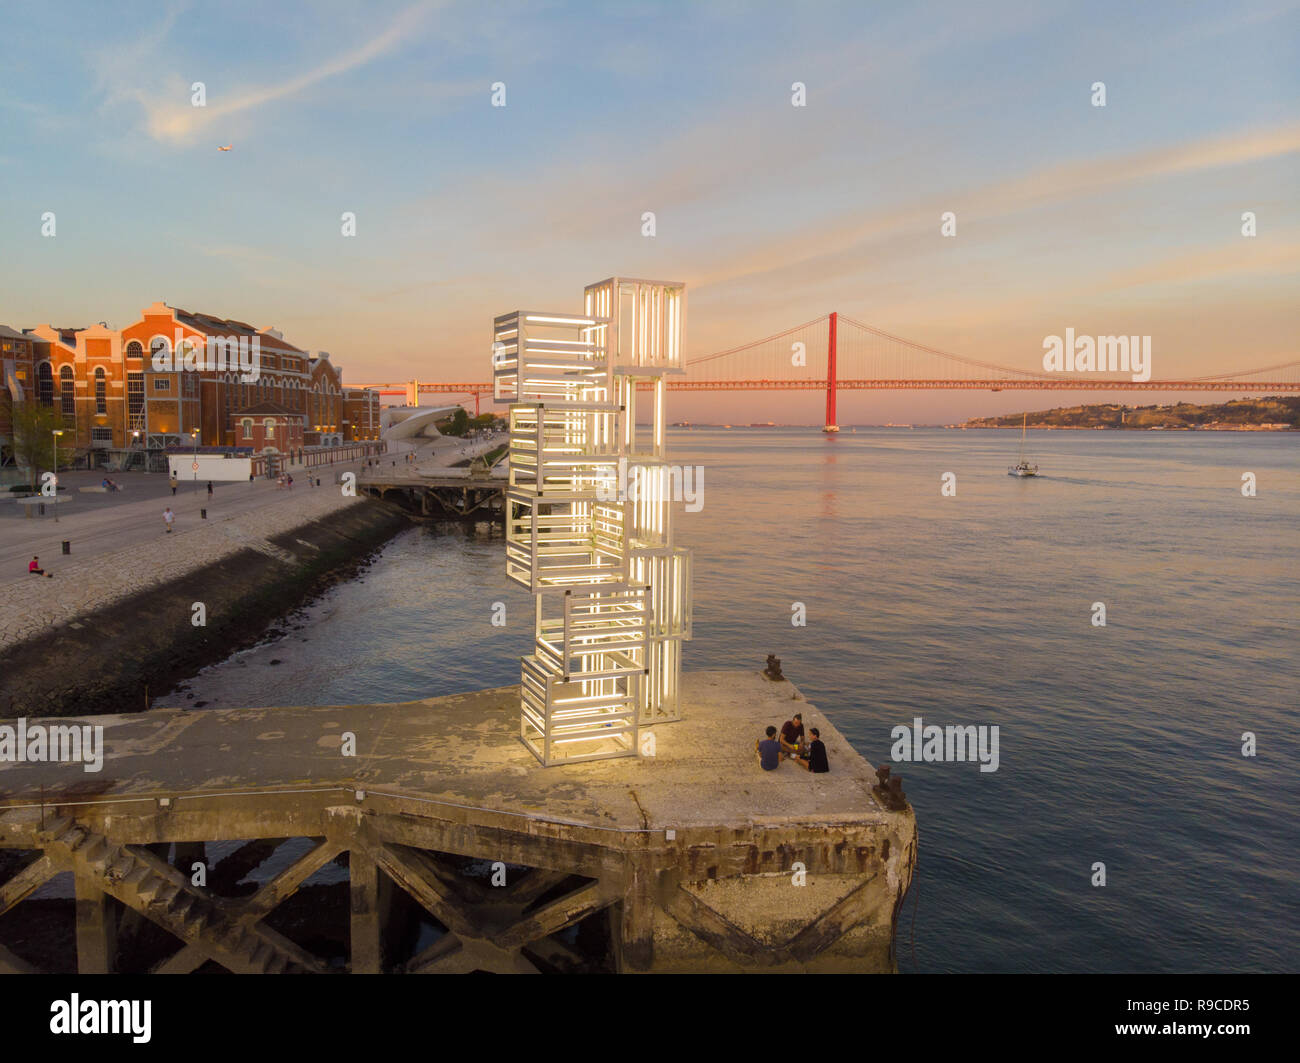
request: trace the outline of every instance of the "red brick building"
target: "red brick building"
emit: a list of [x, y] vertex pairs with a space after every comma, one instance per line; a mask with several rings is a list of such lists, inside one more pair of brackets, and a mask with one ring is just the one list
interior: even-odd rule
[[380, 410], [379, 396], [375, 391], [362, 388], [344, 388], [343, 401], [343, 432], [345, 441], [361, 441], [378, 440], [380, 436]]
[[344, 441], [343, 425], [344, 415], [343, 391], [341, 373], [332, 363], [327, 352], [322, 351], [309, 362], [309, 388], [305, 410], [309, 445], [335, 445]]
[[270, 453], [287, 454], [298, 450], [304, 446], [303, 414], [273, 402], [262, 402], [241, 410], [237, 416], [233, 444], [240, 447], [252, 447], [255, 453]]
[[278, 330], [158, 303], [144, 309], [139, 320], [116, 332], [102, 323], [88, 328], [63, 328], [41, 325], [21, 331], [0, 326], [0, 444], [12, 434], [12, 403], [31, 400], [59, 408], [70, 431], [67, 443], [82, 452], [187, 446], [196, 441], [205, 446], [249, 446], [243, 435], [244, 420], [259, 421], [259, 410], [270, 404], [272, 418], [297, 416], [268, 430], [263, 413], [257, 429], [267, 440], [257, 447], [276, 446], [283, 450], [378, 438], [378, 397], [355, 388], [347, 401], [340, 371], [323, 351], [313, 356], [284, 339]]

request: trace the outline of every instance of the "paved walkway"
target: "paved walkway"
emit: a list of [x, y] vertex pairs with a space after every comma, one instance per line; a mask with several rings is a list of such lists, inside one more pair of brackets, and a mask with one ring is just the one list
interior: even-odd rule
[[[283, 552], [266, 540], [345, 506], [358, 504], [361, 498], [344, 496], [335, 479], [343, 471], [360, 471], [356, 462], [313, 469], [323, 486], [309, 488], [305, 469], [294, 473], [294, 488], [280, 490], [274, 481], [214, 482], [214, 498], [207, 499], [205, 482], [180, 484], [173, 498], [166, 474], [133, 472], [112, 475], [124, 490], [112, 494], [79, 493], [76, 487], [100, 484], [101, 472], [63, 472], [59, 479], [73, 501], [60, 504], [57, 524], [49, 505], [44, 517], [25, 518], [21, 504], [0, 500], [0, 648], [187, 572], [244, 548], [256, 549], [275, 557]], [[35, 554], [52, 579], [29, 576], [26, 567]], [[169, 504], [176, 516], [173, 533], [167, 534], [161, 512]], [[63, 539], [72, 545], [69, 557], [60, 553]], [[200, 518], [200, 508], [207, 508], [207, 520]]]
[[[363, 472], [364, 460], [305, 469], [293, 467], [294, 488], [280, 490], [274, 480], [214, 482], [214, 497], [208, 499], [205, 481], [180, 481], [173, 497], [167, 474], [135, 472], [109, 474], [123, 489], [114, 493], [80, 492], [79, 487], [100, 486], [104, 472], [66, 471], [60, 474], [60, 503], [39, 513], [0, 492], [0, 649], [37, 634], [51, 625], [63, 623], [247, 547], [276, 557], [283, 553], [267, 540], [360, 499], [343, 496], [336, 480], [343, 471]], [[374, 460], [391, 471], [409, 470], [409, 476], [433, 473], [500, 444], [507, 438], [504, 433], [473, 443], [453, 437], [395, 442], [393, 451]], [[29, 576], [27, 566], [35, 554], [52, 579]], [[175, 512], [174, 532], [167, 534], [162, 514], [167, 505]], [[321, 488], [308, 486], [308, 471], [321, 480]], [[60, 552], [64, 539], [70, 542], [70, 556]], [[406, 452], [414, 452], [415, 462], [407, 463]]]

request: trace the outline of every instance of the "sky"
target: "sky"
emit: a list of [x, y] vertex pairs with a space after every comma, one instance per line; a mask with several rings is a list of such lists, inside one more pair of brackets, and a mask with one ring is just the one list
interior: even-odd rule
[[[348, 382], [489, 379], [492, 316], [521, 307], [579, 311], [583, 285], [615, 274], [678, 280], [688, 284], [687, 358], [731, 347], [834, 311], [923, 344], [1003, 365], [1040, 369], [1045, 335], [1151, 335], [1155, 378], [1201, 376], [1294, 360], [1300, 331], [1300, 10], [1283, 0], [1233, 3], [757, 3], [261, 2], [0, 4], [0, 324], [125, 327], [154, 301], [279, 328], [298, 347], [328, 351]], [[840, 395], [840, 423], [939, 422], [1089, 400], [1075, 393], [860, 392]], [[671, 420], [818, 422], [825, 399], [815, 392], [673, 395]], [[342, 235], [342, 213], [356, 214], [356, 236]], [[1244, 211], [1255, 213], [1256, 236], [1242, 236]], [[794, 82], [806, 85], [806, 106], [792, 106]], [[55, 213], [56, 235], [42, 236], [43, 213]], [[956, 215], [956, 235], [940, 233], [945, 211]], [[194, 82], [203, 82], [207, 106], [192, 106]], [[492, 106], [494, 83], [505, 84], [505, 106]], [[655, 235], [643, 235], [644, 212], [655, 213]]]

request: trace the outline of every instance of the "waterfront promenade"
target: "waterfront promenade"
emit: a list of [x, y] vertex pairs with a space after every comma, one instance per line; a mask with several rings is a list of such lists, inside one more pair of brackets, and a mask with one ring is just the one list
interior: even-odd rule
[[[343, 495], [335, 479], [344, 471], [358, 472], [362, 463], [350, 462], [313, 469], [322, 487], [309, 487], [306, 471], [297, 473], [292, 489], [279, 489], [273, 480], [214, 483], [214, 498], [207, 498], [206, 483], [181, 482], [173, 498], [166, 474], [118, 473], [112, 477], [124, 490], [107, 494], [79, 492], [78, 487], [100, 484], [102, 472], [63, 472], [59, 478], [71, 502], [60, 501], [57, 524], [50, 505], [43, 516], [25, 517], [23, 505], [7, 499], [0, 501], [0, 649], [157, 584], [188, 573], [246, 547], [274, 555], [277, 550], [267, 539], [359, 502]], [[54, 578], [38, 578], [26, 572], [33, 554]], [[174, 532], [167, 535], [162, 513], [169, 505], [175, 514]], [[70, 556], [60, 553], [63, 540], [70, 541]]]
[[[105, 475], [102, 471], [62, 471], [57, 523], [52, 504], [43, 513], [0, 494], [0, 650], [155, 585], [194, 571], [246, 547], [288, 561], [270, 539], [359, 502], [360, 497], [344, 497], [338, 482], [342, 472], [354, 472], [362, 482], [366, 469], [365, 459], [292, 470], [294, 487], [280, 490], [275, 480], [214, 482], [214, 496], [208, 499], [205, 480], [180, 480], [173, 498], [167, 474], [135, 472], [109, 474], [123, 489], [112, 493], [82, 492], [81, 487], [98, 487]], [[471, 442], [453, 436], [396, 443], [392, 451], [374, 460], [390, 474], [413, 480], [443, 471], [469, 474], [455, 465], [501, 442], [492, 438]], [[30, 576], [26, 567], [35, 554], [52, 579]], [[172, 534], [167, 534], [162, 511], [169, 505], [175, 515]], [[308, 472], [321, 481], [320, 488], [309, 486]], [[63, 540], [70, 541], [70, 555], [61, 554]]]

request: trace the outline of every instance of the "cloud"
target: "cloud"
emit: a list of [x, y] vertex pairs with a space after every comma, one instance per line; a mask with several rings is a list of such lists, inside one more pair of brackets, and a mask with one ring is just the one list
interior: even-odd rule
[[1231, 277], [1278, 276], [1300, 270], [1300, 244], [1292, 243], [1274, 245], [1236, 236], [1229, 244], [1189, 252], [1135, 268], [1110, 274], [1098, 289], [1102, 291], [1126, 290], [1140, 286], [1178, 284]]
[[[1075, 203], [1095, 197], [1104, 190], [1173, 178], [1212, 169], [1258, 162], [1300, 152], [1300, 123], [1291, 123], [1269, 129], [1218, 137], [1105, 159], [1090, 158], [1049, 166], [1023, 176], [990, 184], [960, 196], [961, 216], [986, 220], [1048, 206]], [[941, 210], [952, 208], [953, 197], [946, 196], [943, 202], [918, 203], [854, 217], [839, 217], [820, 231], [798, 233], [770, 243], [759, 253], [752, 252], [716, 263], [708, 272], [695, 278], [696, 288], [733, 283], [741, 279], [796, 270], [804, 280], [820, 272], [817, 263], [829, 263], [835, 276], [843, 265], [835, 260], [865, 245], [922, 225], [936, 227]]]
[[[317, 84], [368, 64], [408, 42], [427, 15], [441, 4], [440, 0], [424, 0], [399, 13], [382, 32], [352, 50], [337, 56], [312, 69], [281, 82], [248, 88], [202, 107], [190, 106], [190, 86], [175, 78], [168, 92], [152, 94], [117, 80], [111, 82], [106, 102], [111, 103], [126, 99], [137, 103], [145, 110], [145, 125], [150, 136], [159, 142], [185, 143], [216, 122], [241, 113], [254, 111], [267, 104], [292, 97]], [[174, 8], [157, 28], [140, 41], [132, 50], [141, 61], [161, 44], [174, 24], [180, 9]], [[119, 71], [140, 69], [141, 63], [118, 62], [115, 57], [114, 69]]]

